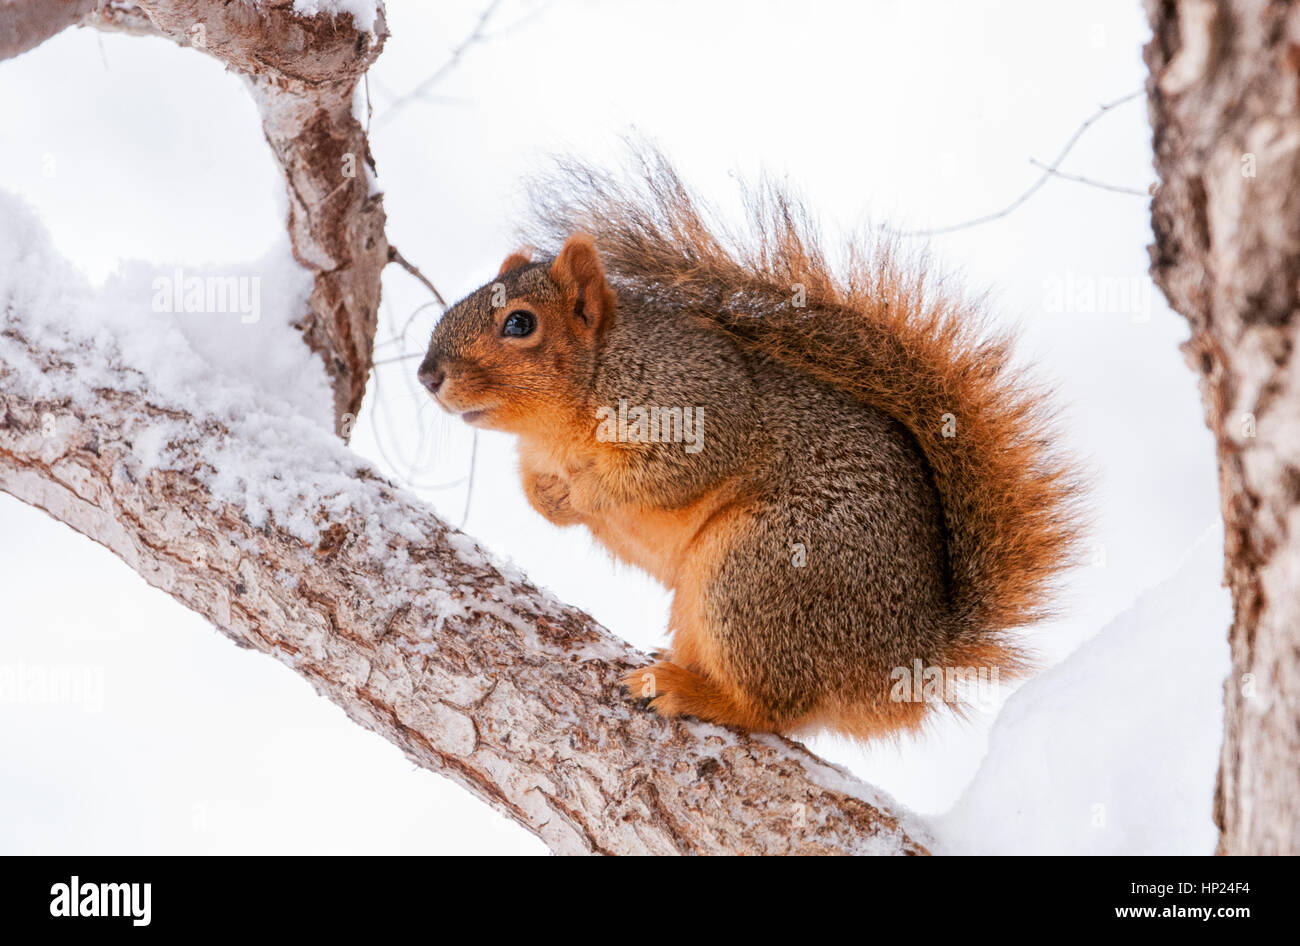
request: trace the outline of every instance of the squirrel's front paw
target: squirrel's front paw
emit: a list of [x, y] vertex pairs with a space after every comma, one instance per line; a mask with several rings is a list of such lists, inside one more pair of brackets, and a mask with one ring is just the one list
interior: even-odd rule
[[529, 484], [528, 495], [535, 508], [550, 521], [563, 525], [577, 522], [581, 519], [571, 506], [569, 497], [570, 487], [568, 481], [554, 474], [538, 474]]

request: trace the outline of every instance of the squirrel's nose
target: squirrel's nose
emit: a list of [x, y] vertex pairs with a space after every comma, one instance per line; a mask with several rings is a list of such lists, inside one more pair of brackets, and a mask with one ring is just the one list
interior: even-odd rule
[[435, 396], [446, 378], [446, 373], [434, 362], [426, 360], [421, 366], [417, 376], [420, 383], [428, 389]]

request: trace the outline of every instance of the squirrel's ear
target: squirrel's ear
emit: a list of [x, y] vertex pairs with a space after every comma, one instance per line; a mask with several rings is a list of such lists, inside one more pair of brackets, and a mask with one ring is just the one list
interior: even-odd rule
[[504, 276], [508, 273], [531, 263], [531, 250], [524, 249], [510, 254], [503, 262], [498, 272], [498, 277]]
[[585, 234], [575, 234], [568, 239], [549, 269], [551, 278], [566, 296], [572, 314], [584, 328], [593, 329], [602, 327], [613, 308], [615, 297], [607, 283], [591, 237]]

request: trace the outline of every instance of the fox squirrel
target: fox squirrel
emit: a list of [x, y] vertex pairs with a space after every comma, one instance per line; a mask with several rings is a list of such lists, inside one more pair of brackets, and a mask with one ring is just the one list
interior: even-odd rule
[[534, 238], [545, 257], [515, 252], [504, 261], [496, 279], [448, 309], [434, 331], [418, 377], [445, 410], [476, 426], [516, 434], [523, 487], [532, 506], [557, 526], [582, 524], [617, 558], [639, 566], [672, 590], [671, 651], [623, 681], [657, 712], [782, 733], [828, 728], [861, 740], [919, 727], [934, 699], [900, 698], [897, 683], [915, 668], [980, 668], [1004, 679], [1024, 674], [1030, 662], [1013, 629], [1045, 617], [1055, 574], [1072, 559], [1081, 535], [1080, 480], [1069, 458], [1053, 447], [1046, 399], [1010, 366], [1011, 338], [986, 333], [977, 310], [929, 287], [924, 258], [907, 263], [887, 240], [853, 249], [845, 277], [832, 273], [806, 210], [771, 181], [747, 194], [752, 235], [724, 240], [665, 157], [642, 153], [640, 173], [622, 178], [570, 161], [536, 195]]

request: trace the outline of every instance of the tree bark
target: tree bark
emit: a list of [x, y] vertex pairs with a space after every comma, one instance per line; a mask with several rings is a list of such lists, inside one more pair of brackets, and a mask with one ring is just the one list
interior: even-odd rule
[[1151, 274], [1174, 308], [1187, 318], [1192, 334], [1183, 347], [1191, 367], [1199, 373], [1207, 422], [1216, 439], [1225, 535], [1225, 577], [1234, 599], [1234, 618], [1229, 633], [1234, 672], [1225, 685], [1225, 732], [1215, 804], [1221, 854], [1300, 854], [1300, 509], [1300, 110], [1300, 4], [1278, 0], [1145, 0], [1154, 35], [1145, 50], [1156, 171], [1161, 181], [1152, 204]]
[[[38, 347], [11, 301], [0, 326], [0, 487], [112, 550], [149, 582], [204, 616], [237, 643], [277, 657], [363, 725], [399, 746], [413, 762], [452, 779], [537, 835], [556, 853], [927, 854], [924, 828], [880, 793], [783, 738], [744, 734], [697, 722], [662, 719], [631, 698], [618, 685], [621, 675], [648, 659], [579, 612], [554, 601], [355, 458], [327, 431], [312, 427], [264, 394], [203, 388], [202, 405], [254, 404], [200, 414], [174, 391], [157, 388], [108, 341]], [[249, 493], [289, 495], [269, 516], [254, 500], [231, 498], [230, 483], [243, 481]], [[277, 443], [282, 453], [256, 469]]]
[[265, 135], [285, 178], [289, 201], [288, 231], [296, 260], [313, 273], [314, 287], [298, 325], [307, 344], [321, 356], [334, 391], [336, 431], [346, 439], [359, 412], [372, 362], [383, 268], [389, 260], [382, 195], [373, 189], [375, 170], [365, 130], [354, 114], [353, 103], [359, 81], [379, 54], [388, 34], [381, 6], [372, 32], [357, 29], [350, 15], [305, 17], [293, 11], [293, 0], [90, 0], [0, 0], [0, 60], [27, 50], [74, 23], [133, 34], [162, 36], [212, 55], [247, 81], [261, 114]]
[[0, 61], [12, 58], [38, 45], [64, 29], [79, 22], [96, 8], [99, 0], [0, 0]]

